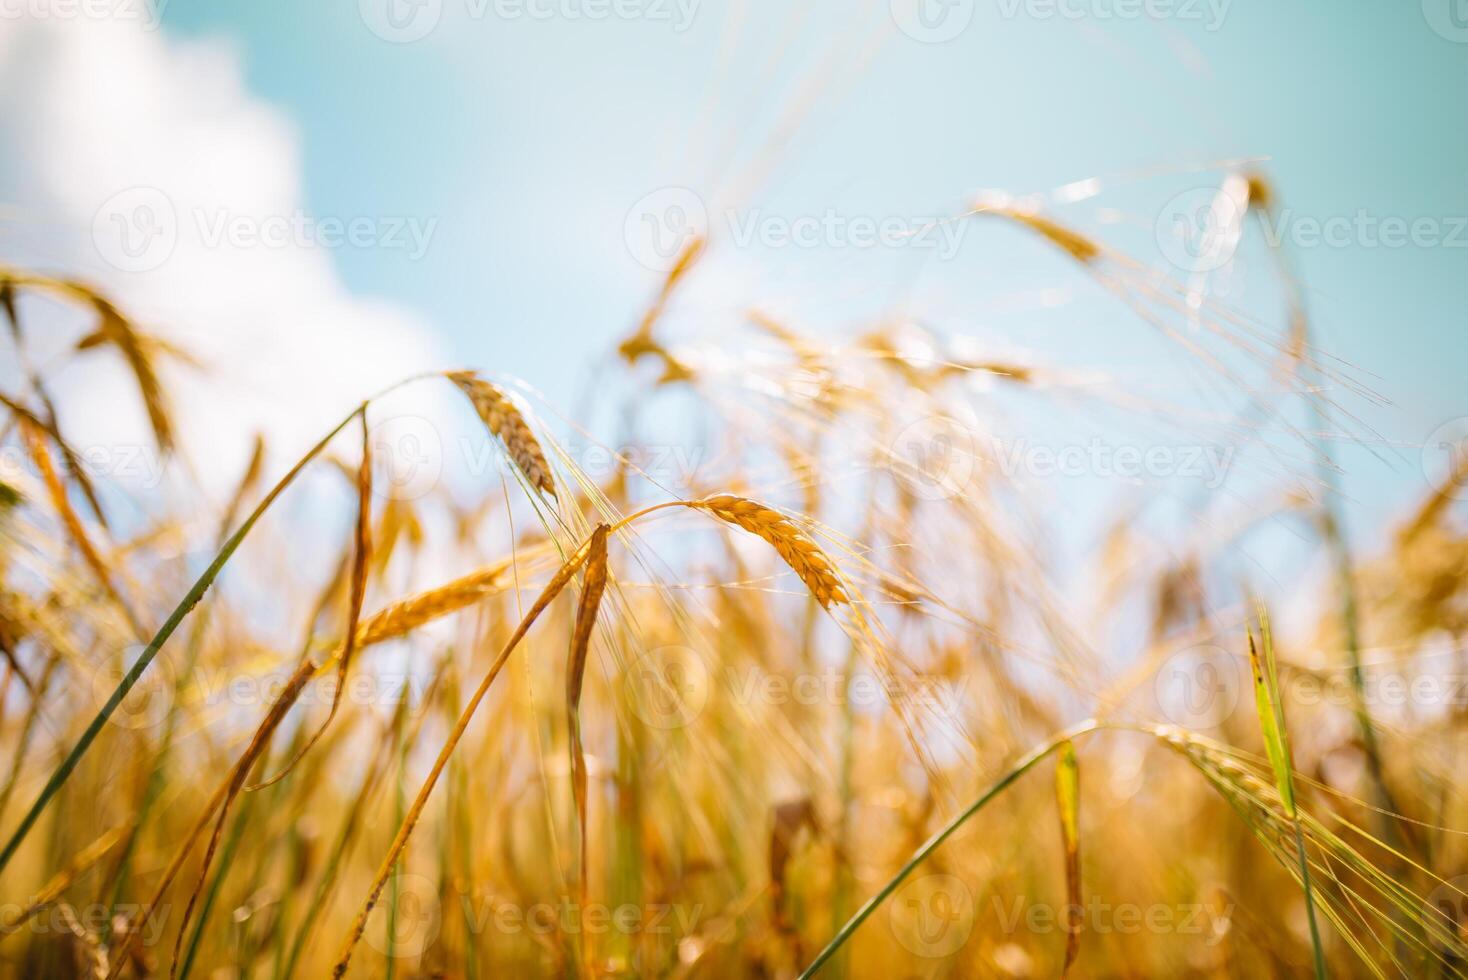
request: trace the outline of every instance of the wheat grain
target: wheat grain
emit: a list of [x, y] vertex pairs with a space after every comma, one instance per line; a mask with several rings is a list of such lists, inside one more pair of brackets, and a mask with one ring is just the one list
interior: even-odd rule
[[789, 517], [759, 502], [735, 495], [716, 495], [690, 503], [694, 507], [707, 511], [719, 519], [740, 527], [766, 540], [803, 582], [824, 608], [850, 602], [833, 563], [815, 541]]
[[357, 630], [358, 648], [365, 647], [403, 636], [423, 625], [464, 608], [498, 591], [510, 570], [512, 562], [506, 558], [431, 590], [394, 602], [366, 619]]
[[446, 376], [465, 393], [490, 432], [501, 440], [512, 460], [530, 483], [553, 498], [556, 494], [549, 467], [540, 445], [524, 416], [507, 393], [495, 385], [468, 371], [449, 372]]

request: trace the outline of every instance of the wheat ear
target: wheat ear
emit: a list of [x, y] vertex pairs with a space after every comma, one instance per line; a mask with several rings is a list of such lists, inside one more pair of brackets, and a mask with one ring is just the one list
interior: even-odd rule
[[816, 542], [797, 524], [784, 514], [766, 505], [744, 497], [726, 494], [713, 496], [690, 502], [689, 506], [707, 511], [719, 519], [753, 533], [768, 542], [803, 582], [824, 608], [850, 602], [833, 563]]
[[499, 438], [513, 461], [530, 483], [553, 498], [556, 494], [549, 467], [540, 445], [524, 416], [506, 392], [470, 371], [456, 371], [446, 375], [470, 400], [476, 411], [492, 434]]

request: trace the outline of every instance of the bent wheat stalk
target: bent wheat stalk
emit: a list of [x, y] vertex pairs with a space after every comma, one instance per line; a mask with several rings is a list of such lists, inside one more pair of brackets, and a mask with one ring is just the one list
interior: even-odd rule
[[592, 535], [584, 582], [576, 615], [566, 679], [566, 702], [573, 795], [578, 821], [579, 847], [579, 899], [583, 908], [588, 907], [589, 889], [587, 830], [587, 774], [579, 711], [591, 635], [608, 578], [607, 536], [609, 528], [604, 524], [597, 527]]
[[652, 505], [620, 519], [609, 530], [615, 533], [653, 513], [672, 508], [684, 508], [703, 511], [726, 523], [739, 527], [760, 537], [770, 544], [807, 587], [815, 599], [828, 611], [832, 605], [850, 604], [851, 600], [833, 561], [797, 522], [778, 510], [752, 499], [730, 494], [721, 494], [694, 500], [674, 500]]

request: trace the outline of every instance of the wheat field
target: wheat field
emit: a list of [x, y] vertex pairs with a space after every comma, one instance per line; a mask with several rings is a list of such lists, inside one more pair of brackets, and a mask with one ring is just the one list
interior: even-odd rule
[[[951, 217], [984, 231], [1006, 223], [1048, 246], [1054, 275], [1098, 283], [1150, 333], [1235, 397], [1235, 415], [1203, 420], [1066, 368], [955, 342], [904, 317], [817, 333], [750, 303], [740, 334], [705, 337], [665, 325], [720, 243], [689, 241], [594, 382], [633, 436], [606, 445], [504, 363], [409, 377], [396, 388], [441, 387], [499, 462], [465, 487], [399, 492], [392, 443], [377, 439], [385, 393], [365, 393], [305, 456], [280, 466], [261, 441], [225, 496], [178, 491], [125, 505], [69, 440], [47, 371], [25, 358], [33, 303], [63, 308], [81, 327], [68, 356], [110, 359], [128, 374], [159, 454], [177, 453], [170, 370], [185, 357], [86, 282], [0, 267], [0, 299], [23, 384], [3, 394], [4, 438], [20, 460], [1, 489], [0, 851], [0, 974], [21, 977], [1223, 977], [1468, 976], [1468, 813], [1460, 780], [1468, 544], [1458, 471], [1425, 490], [1376, 551], [1353, 547], [1340, 529], [1339, 471], [1320, 432], [1349, 435], [1371, 385], [1317, 343], [1304, 309], [1290, 304], [1264, 324], [1152, 274], [1118, 248], [1022, 202], [986, 199]], [[1167, 541], [1148, 531], [1146, 488], [1075, 554], [1053, 544], [1072, 517], [1045, 505], [995, 442], [1033, 415], [1165, 418], [1203, 447], [1235, 447], [1287, 465], [1261, 468], [1246, 492], [1191, 488], [1193, 524]], [[1286, 524], [1327, 574], [1283, 583], [1232, 559], [1253, 526]], [[1248, 171], [1221, 178], [1258, 215], [1273, 206], [1267, 177]], [[299, 561], [300, 521], [330, 528], [335, 551]], [[287, 510], [306, 473], [328, 489], [304, 512]], [[670, 481], [665, 462], [693, 446], [702, 464]], [[640, 421], [688, 419], [696, 437]]]

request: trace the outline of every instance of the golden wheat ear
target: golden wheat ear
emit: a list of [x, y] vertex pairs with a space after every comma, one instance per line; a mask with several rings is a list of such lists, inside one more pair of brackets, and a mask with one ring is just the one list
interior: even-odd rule
[[766, 505], [744, 497], [725, 494], [690, 502], [689, 506], [706, 511], [722, 521], [735, 525], [766, 540], [803, 582], [821, 605], [829, 609], [832, 605], [849, 604], [850, 600], [832, 561], [812, 538], [786, 515]]
[[549, 465], [538, 441], [522, 413], [505, 391], [471, 371], [457, 371], [445, 374], [468, 398], [489, 431], [501, 441], [513, 462], [531, 484], [551, 497], [557, 498]]

